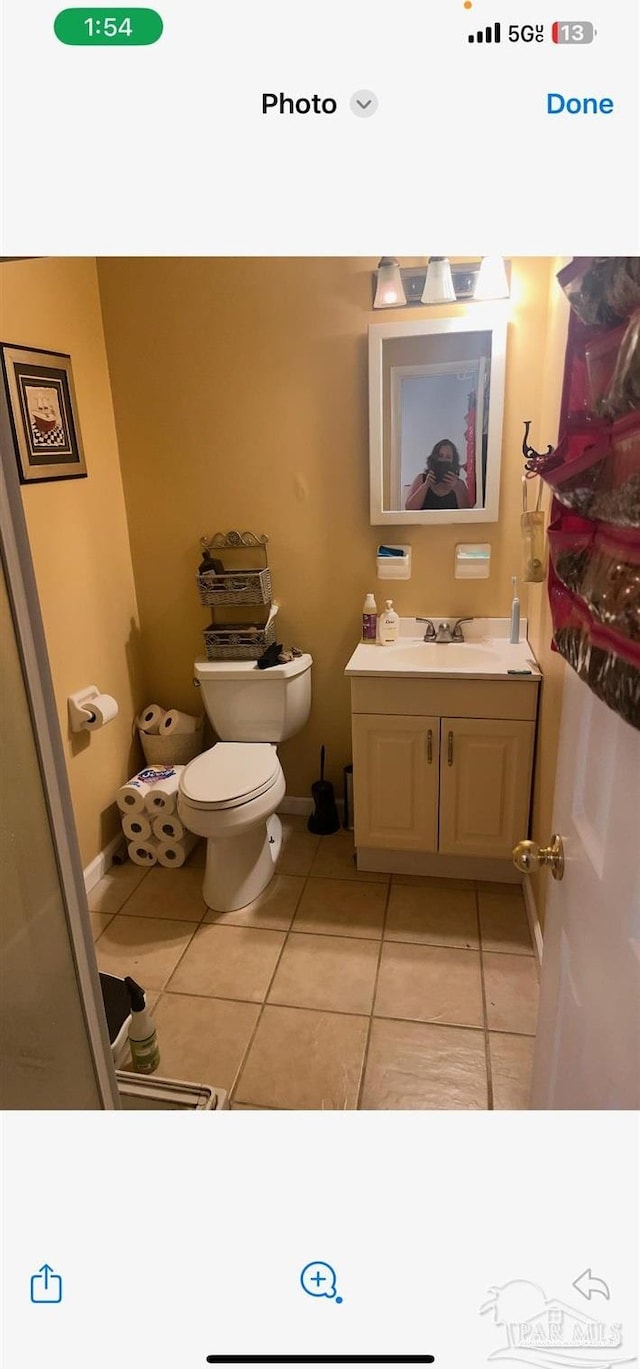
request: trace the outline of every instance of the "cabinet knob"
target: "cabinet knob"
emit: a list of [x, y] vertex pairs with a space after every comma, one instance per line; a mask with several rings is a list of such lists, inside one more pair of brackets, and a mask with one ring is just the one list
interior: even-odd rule
[[427, 733], [427, 761], [430, 766], [433, 760], [433, 732], [430, 728]]
[[541, 867], [548, 866], [554, 879], [562, 880], [564, 873], [564, 852], [562, 839], [558, 834], [554, 834], [549, 847], [540, 847], [535, 841], [523, 840], [517, 843], [512, 852], [513, 863], [519, 871], [525, 874], [531, 874], [537, 872]]
[[449, 731], [448, 735], [447, 744], [447, 755], [448, 765], [452, 767], [453, 761], [453, 732]]

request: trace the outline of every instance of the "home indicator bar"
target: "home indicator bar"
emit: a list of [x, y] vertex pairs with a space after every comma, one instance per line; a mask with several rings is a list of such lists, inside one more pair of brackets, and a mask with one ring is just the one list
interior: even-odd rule
[[328, 1365], [335, 1366], [392, 1365], [414, 1365], [418, 1366], [435, 1364], [435, 1356], [426, 1354], [422, 1355], [383, 1355], [379, 1354], [339, 1355], [285, 1354], [281, 1355], [269, 1354], [243, 1355], [224, 1354], [209, 1354], [206, 1359], [207, 1364], [220, 1365]]

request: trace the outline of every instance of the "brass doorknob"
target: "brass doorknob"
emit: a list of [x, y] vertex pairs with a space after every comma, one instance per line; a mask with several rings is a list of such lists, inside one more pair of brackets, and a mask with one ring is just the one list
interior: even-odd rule
[[536, 872], [543, 866], [549, 866], [554, 879], [562, 880], [564, 872], [564, 853], [562, 839], [558, 834], [554, 834], [549, 847], [541, 847], [535, 842], [528, 840], [523, 840], [517, 843], [512, 852], [513, 861], [517, 869], [522, 873], [529, 874]]

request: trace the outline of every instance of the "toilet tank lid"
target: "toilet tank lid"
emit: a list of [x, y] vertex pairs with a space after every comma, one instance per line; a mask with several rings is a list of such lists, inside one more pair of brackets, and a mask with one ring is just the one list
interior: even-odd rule
[[213, 680], [246, 681], [252, 678], [261, 679], [290, 679], [303, 674], [311, 668], [312, 658], [307, 652], [289, 662], [260, 670], [256, 661], [219, 661], [199, 660], [194, 663], [195, 678], [199, 681]]

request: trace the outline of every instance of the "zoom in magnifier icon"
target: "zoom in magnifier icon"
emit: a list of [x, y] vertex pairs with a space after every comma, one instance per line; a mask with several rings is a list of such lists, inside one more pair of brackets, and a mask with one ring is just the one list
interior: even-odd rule
[[336, 1304], [341, 1304], [344, 1300], [337, 1294], [336, 1273], [330, 1264], [320, 1261], [314, 1261], [307, 1264], [303, 1269], [300, 1276], [300, 1281], [303, 1289], [310, 1297], [334, 1299]]

